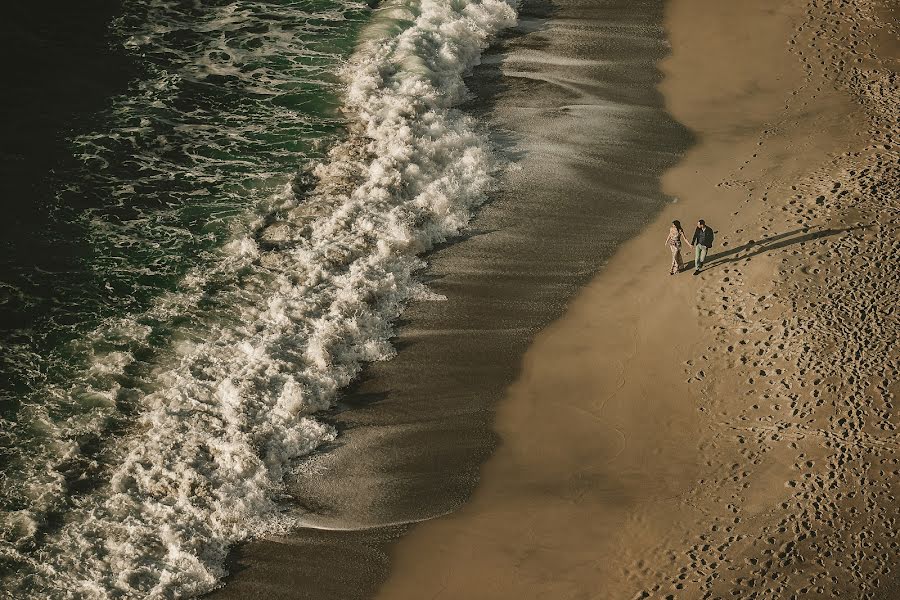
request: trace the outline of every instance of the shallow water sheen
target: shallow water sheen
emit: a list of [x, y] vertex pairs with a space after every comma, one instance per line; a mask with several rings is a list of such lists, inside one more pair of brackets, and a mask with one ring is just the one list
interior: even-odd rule
[[[414, 277], [423, 264], [417, 255], [461, 231], [491, 184], [495, 160], [473, 121], [452, 107], [467, 97], [462, 79], [495, 33], [516, 20], [512, 8], [504, 1], [403, 3], [377, 15], [339, 80], [336, 76], [370, 11], [362, 4], [317, 2], [234, 2], [203, 6], [153, 0], [132, 3], [114, 24], [115, 38], [140, 61], [144, 73], [103, 115], [102, 126], [72, 138], [77, 167], [59, 179], [55, 208], [85, 251], [67, 272], [10, 271], [10, 311], [32, 318], [29, 328], [9, 328], [6, 367], [9, 377], [3, 439], [2, 537], [3, 587], [18, 597], [175, 597], [208, 591], [220, 581], [228, 545], [249, 536], [292, 526], [279, 505], [282, 479], [298, 459], [336, 436], [333, 429], [314, 418], [357, 373], [364, 362], [392, 357], [392, 323], [409, 299], [429, 295]], [[41, 297], [24, 289], [41, 277], [53, 293]]]

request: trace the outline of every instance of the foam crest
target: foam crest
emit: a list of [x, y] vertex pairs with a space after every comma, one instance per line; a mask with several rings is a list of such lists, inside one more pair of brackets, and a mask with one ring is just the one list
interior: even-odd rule
[[[453, 107], [467, 96], [463, 80], [495, 33], [515, 22], [514, 8], [503, 0], [421, 0], [381, 13], [345, 70], [348, 137], [330, 150], [327, 158], [271, 198], [272, 211], [259, 216], [221, 250], [218, 263], [186, 277], [179, 292], [163, 297], [153, 310], [190, 316], [185, 323], [168, 326], [169, 351], [141, 359], [140, 343], [156, 334], [136, 323], [120, 325], [130, 344], [126, 350], [112, 342], [93, 359], [98, 382], [134, 369], [142, 374], [137, 387], [86, 385], [83, 391], [99, 408], [76, 415], [85, 431], [97, 430], [97, 421], [121, 421], [124, 433], [97, 456], [95, 487], [65, 496], [64, 483], [51, 475], [46, 483], [47, 509], [65, 510], [64, 524], [35, 539], [40, 509], [6, 516], [5, 558], [18, 564], [20, 574], [3, 583], [19, 597], [164, 598], [199, 594], [219, 584], [228, 547], [245, 537], [281, 531], [297, 524], [280, 510], [283, 477], [296, 461], [335, 437], [335, 430], [315, 418], [358, 373], [363, 363], [392, 357], [392, 323], [410, 299], [428, 295], [414, 274], [424, 265], [419, 255], [460, 232], [487, 195], [496, 165], [487, 142], [471, 119]], [[73, 439], [74, 423], [48, 419], [47, 443]], [[80, 446], [72, 443], [54, 454], [79, 454]]]

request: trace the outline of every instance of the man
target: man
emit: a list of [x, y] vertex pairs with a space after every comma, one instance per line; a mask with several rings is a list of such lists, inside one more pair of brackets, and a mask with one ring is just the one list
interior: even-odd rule
[[695, 230], [692, 241], [695, 253], [695, 266], [694, 275], [698, 274], [707, 256], [707, 252], [712, 245], [714, 237], [712, 229], [706, 226], [704, 219], [700, 219]]

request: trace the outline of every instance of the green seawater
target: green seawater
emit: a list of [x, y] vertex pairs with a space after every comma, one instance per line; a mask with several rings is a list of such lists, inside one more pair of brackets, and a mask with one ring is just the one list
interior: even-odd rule
[[7, 235], [0, 271], [0, 408], [3, 418], [14, 421], [23, 405], [41, 401], [41, 389], [62, 384], [83, 368], [95, 345], [116, 344], [93, 335], [105, 323], [126, 315], [139, 315], [164, 293], [176, 291], [186, 272], [217, 261], [221, 247], [239, 227], [271, 210], [270, 196], [310, 162], [320, 157], [343, 133], [338, 69], [352, 52], [360, 28], [371, 12], [364, 3], [323, 0], [292, 2], [166, 2], [159, 0], [130, 0], [107, 27], [110, 45], [133, 63], [136, 73], [125, 93], [107, 99], [95, 113], [81, 116], [78, 130], [66, 132], [64, 159], [45, 172], [47, 191], [17, 200], [35, 206], [35, 214]]
[[[4, 237], [0, 274], [0, 543], [15, 546], [23, 534], [13, 516], [20, 510], [35, 509], [46, 516], [40, 527], [53, 529], [59, 502], [33, 490], [60, 487], [73, 497], [90, 491], [107, 440], [127, 430], [140, 410], [135, 401], [163, 353], [216, 321], [215, 288], [240, 287], [239, 274], [226, 269], [217, 273], [230, 240], [277, 213], [276, 194], [344, 135], [339, 70], [354, 49], [358, 33], [372, 12], [365, 3], [333, 0], [295, 1], [172, 2], [161, 0], [128, 0], [104, 29], [113, 53], [120, 53], [134, 68], [125, 92], [107, 98], [61, 135], [60, 160], [36, 174], [44, 183], [16, 201], [30, 203]], [[198, 299], [187, 309], [166, 300], [196, 293]], [[210, 274], [201, 293], [191, 288], [191, 274]], [[59, 462], [67, 443], [78, 448], [78, 460]], [[33, 24], [36, 36], [48, 26], [38, 19]], [[117, 356], [130, 364], [116, 370]], [[4, 93], [17, 94], [13, 84]]]

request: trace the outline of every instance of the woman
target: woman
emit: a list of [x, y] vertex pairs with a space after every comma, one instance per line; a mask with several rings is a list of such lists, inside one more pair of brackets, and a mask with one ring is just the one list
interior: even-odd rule
[[683, 265], [683, 261], [681, 255], [682, 240], [690, 245], [686, 237], [679, 221], [675, 220], [670, 228], [668, 236], [666, 240], [666, 244], [670, 249], [672, 253], [672, 263], [669, 275], [673, 275], [681, 271]]

